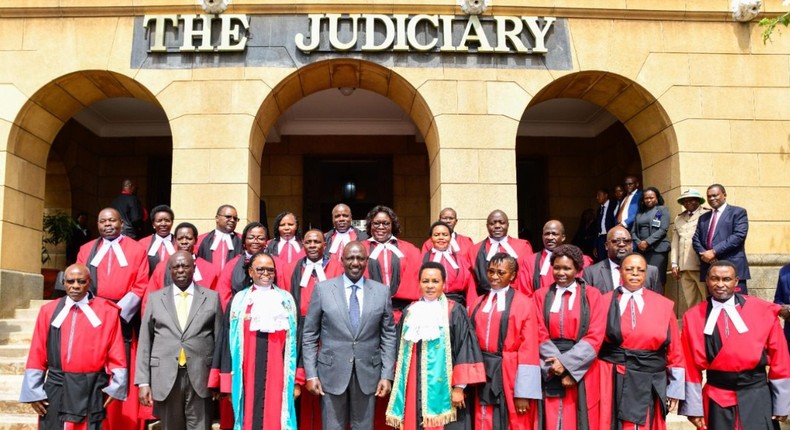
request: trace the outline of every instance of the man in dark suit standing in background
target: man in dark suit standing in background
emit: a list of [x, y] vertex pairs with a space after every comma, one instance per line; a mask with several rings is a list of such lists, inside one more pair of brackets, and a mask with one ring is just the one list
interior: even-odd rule
[[610, 199], [608, 190], [604, 188], [599, 188], [596, 194], [596, 201], [599, 205], [594, 223], [597, 233], [595, 244], [595, 252], [594, 259], [596, 262], [604, 260], [608, 257], [605, 247], [607, 232], [617, 224], [616, 217], [617, 201]]
[[307, 390], [321, 398], [323, 429], [328, 430], [345, 430], [350, 423], [351, 430], [372, 430], [376, 397], [384, 397], [389, 394], [394, 375], [396, 344], [396, 333], [389, 290], [384, 284], [363, 277], [367, 263], [368, 255], [364, 245], [358, 241], [353, 241], [344, 246], [342, 259], [344, 274], [317, 284], [313, 293], [304, 325], [302, 351]]
[[145, 406], [154, 405], [154, 413], [162, 422], [164, 430], [207, 430], [211, 428], [212, 396], [208, 387], [209, 372], [212, 362], [216, 340], [222, 327], [222, 313], [218, 293], [193, 283], [195, 264], [192, 255], [186, 251], [176, 251], [167, 262], [174, 283], [149, 295], [142, 322], [137, 357], [137, 371], [134, 383], [139, 386], [139, 402]]
[[748, 294], [746, 280], [750, 278], [750, 271], [745, 252], [745, 242], [748, 232], [748, 218], [747, 211], [743, 208], [726, 204], [727, 195], [724, 186], [720, 184], [713, 184], [707, 188], [707, 200], [712, 210], [700, 216], [693, 239], [693, 247], [700, 257], [700, 280], [704, 281], [710, 264], [718, 260], [728, 260], [735, 265], [739, 281], [738, 286], [740, 294]]
[[[633, 248], [630, 232], [620, 225], [614, 227], [608, 232], [606, 244], [607, 258], [584, 269], [583, 278], [587, 284], [597, 287], [604, 294], [621, 285], [620, 276], [620, 265], [625, 257], [631, 253]], [[657, 268], [653, 266], [648, 265], [644, 287], [655, 292], [663, 292], [663, 287], [660, 282]]]

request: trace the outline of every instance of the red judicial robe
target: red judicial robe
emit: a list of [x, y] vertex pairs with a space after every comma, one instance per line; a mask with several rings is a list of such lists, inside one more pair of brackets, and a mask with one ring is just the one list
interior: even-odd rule
[[[39, 428], [48, 430], [61, 429], [99, 429], [104, 415], [102, 406], [104, 399], [100, 390], [117, 399], [126, 399], [127, 394], [128, 375], [125, 349], [120, 325], [119, 308], [111, 302], [101, 298], [90, 299], [88, 304], [101, 323], [95, 328], [81, 309], [69, 311], [58, 329], [51, 324], [67, 303], [73, 303], [65, 297], [42, 306], [34, 330], [20, 397], [20, 402], [31, 402], [45, 399], [49, 401], [48, 413], [39, 419]], [[89, 408], [85, 412], [94, 414], [89, 427], [84, 417], [78, 418], [73, 415], [67, 415], [64, 409], [74, 412], [74, 399], [85, 401], [86, 405], [75, 405]], [[68, 416], [70, 420], [81, 419], [80, 423], [66, 422], [65, 428], [60, 419]], [[63, 377], [63, 385], [54, 382]], [[93, 384], [85, 382], [93, 378]], [[116, 399], [113, 403], [121, 403]]]
[[[147, 257], [149, 264], [149, 276], [151, 276], [160, 262], [166, 262], [172, 253], [168, 252], [166, 245], [160, 244], [154, 255], [149, 255], [151, 248], [155, 242], [155, 238], [156, 234], [144, 237], [137, 242], [146, 250]], [[172, 233], [164, 240], [168, 240], [172, 244], [174, 239]], [[177, 250], [174, 244], [173, 249], [173, 253]]]
[[[244, 267], [251, 255], [247, 255], [246, 251], [228, 261], [224, 269], [218, 276], [216, 291], [218, 292], [223, 310], [225, 311], [234, 294], [251, 285], [251, 281], [248, 276], [247, 271]], [[276, 266], [278, 271], [279, 273], [279, 266]]]
[[[618, 289], [609, 292], [603, 296], [604, 307], [608, 307], [607, 332], [599, 357], [601, 401], [600, 426], [601, 430], [618, 429], [629, 430], [633, 429], [656, 430], [666, 430], [666, 398], [683, 399], [685, 380], [685, 362], [674, 308], [674, 302], [644, 287], [643, 292], [644, 308], [640, 314], [636, 305], [633, 322], [631, 317], [630, 308], [620, 315], [619, 302], [621, 295]], [[618, 351], [618, 347], [644, 358], [653, 354], [665, 363], [652, 381], [648, 370], [632, 363], [623, 364], [619, 355], [608, 351]], [[650, 391], [644, 396], [636, 396], [639, 391], [623, 382], [630, 375], [633, 382]]]
[[[470, 322], [466, 307], [448, 299], [448, 316], [452, 365], [453, 365], [451, 386], [466, 385], [465, 394], [474, 390], [473, 384], [485, 383], [486, 377], [483, 360], [475, 332]], [[423, 429], [421, 408], [422, 396], [421, 384], [422, 360], [422, 341], [414, 344], [408, 373], [403, 424], [403, 429]], [[442, 427], [428, 427], [435, 429], [471, 429], [471, 404], [467, 403], [465, 408], [456, 410], [457, 417], [456, 421], [446, 424]], [[398, 333], [403, 336], [403, 318], [398, 326]], [[408, 306], [404, 311], [404, 316], [408, 311]]]
[[[444, 288], [444, 293], [448, 298], [465, 306], [474, 304], [466, 301], [468, 289], [471, 282], [471, 262], [469, 261], [468, 254], [461, 252], [454, 252], [450, 250], [452, 259], [456, 264], [456, 269], [443, 255], [439, 261], [445, 269], [447, 275]], [[422, 254], [422, 263], [430, 261], [434, 261], [435, 255], [431, 248]]]
[[[474, 404], [467, 407], [474, 407], [474, 429], [479, 430], [530, 430], [534, 428], [537, 409], [537, 400], [541, 397], [540, 383], [541, 385], [540, 361], [538, 347], [538, 323], [535, 305], [533, 299], [509, 287], [504, 296], [506, 303], [504, 310], [500, 311], [497, 304], [493, 304], [488, 313], [483, 310], [492, 292], [479, 298], [471, 309], [471, 318], [484, 358], [489, 383], [478, 387]], [[515, 397], [530, 399], [530, 411], [525, 414], [517, 414], [514, 402]], [[501, 365], [501, 370], [496, 372], [496, 365]]]
[[292, 244], [286, 242], [281, 251], [279, 245], [281, 238], [277, 238], [268, 242], [265, 249], [271, 255], [277, 258], [278, 270], [279, 272], [282, 264], [286, 264], [292, 268], [298, 260], [306, 256], [304, 248], [301, 244], [301, 239], [296, 239], [299, 244], [299, 248], [297, 251]]
[[[547, 251], [543, 250], [540, 252], [529, 255], [525, 260], [525, 276], [530, 284], [533, 291], [549, 286], [554, 283], [553, 272], [551, 266], [545, 275], [540, 275], [540, 270], [548, 256]], [[583, 257], [583, 268], [585, 268], [593, 264], [593, 260], [589, 257], [585, 255]], [[578, 272], [577, 277], [582, 278], [583, 276], [583, 269]]]
[[[342, 252], [344, 248], [344, 244], [338, 244], [338, 246], [333, 246], [338, 233], [334, 228], [325, 233], [324, 237], [326, 245], [325, 247], [324, 254], [327, 257], [331, 257], [340, 262], [342, 256]], [[367, 233], [354, 227], [353, 227], [348, 230], [350, 241], [364, 241], [368, 239]]]
[[[711, 336], [703, 333], [711, 308], [711, 298], [688, 310], [683, 318], [683, 331], [681, 336], [686, 363], [686, 387], [685, 400], [681, 402], [679, 414], [690, 416], [704, 416], [708, 428], [712, 430], [728, 430], [742, 427], [746, 430], [772, 428], [771, 415], [784, 416], [790, 412], [790, 357], [778, 318], [779, 306], [751, 296], [734, 294], [737, 311], [749, 331], [739, 333], [725, 312], [721, 311]], [[751, 387], [734, 387], [726, 379], [737, 375], [737, 379], [751, 383]], [[707, 384], [702, 388], [702, 370], [707, 370]], [[765, 365], [771, 366], [765, 377]], [[718, 382], [711, 379], [715, 372]]]
[[[245, 314], [236, 317], [244, 319], [239, 328], [242, 332], [243, 361], [241, 365], [244, 388], [244, 417], [242, 425], [243, 430], [261, 429], [276, 430], [281, 428], [282, 393], [285, 388], [285, 382], [283, 378], [283, 369], [287, 364], [284, 354], [287, 339], [286, 332], [282, 330], [269, 333], [250, 331], [250, 314], [253, 304], [241, 304]], [[233, 317], [229, 307], [227, 312], [223, 331], [219, 340], [221, 347], [215, 354], [214, 363], [209, 380], [209, 387], [218, 388], [224, 393], [231, 393], [234, 364], [231, 360], [230, 321]], [[297, 375], [295, 383], [301, 385], [305, 383], [303, 376]]]
[[[200, 257], [195, 257], [196, 270], [194, 274], [194, 282], [199, 285], [212, 290], [216, 290], [218, 276], [213, 265]], [[141, 314], [143, 314], [145, 305], [147, 301], [147, 296], [151, 293], [165, 287], [168, 283], [172, 283], [167, 264], [159, 264], [154, 271], [150, 278], [141, 309]]]
[[[101, 237], [82, 246], [77, 257], [77, 262], [86, 265], [90, 270], [96, 286], [95, 295], [121, 304], [121, 327], [127, 347], [127, 362], [130, 380], [134, 381], [137, 343], [137, 332], [133, 327], [135, 323], [139, 324], [140, 315], [139, 311], [148, 283], [148, 264], [146, 251], [137, 241], [121, 235], [118, 239], [128, 265], [122, 267], [114, 253], [109, 250], [97, 267], [91, 266], [91, 261], [96, 253], [101, 252], [106, 245]], [[107, 409], [108, 416], [106, 427], [110, 429], [133, 429], [143, 426], [140, 417], [140, 407], [137, 394], [137, 386], [130, 384], [129, 389], [128, 400], [123, 402], [112, 402]], [[147, 418], [148, 414], [144, 412], [142, 418]], [[129, 317], [128, 322], [125, 317]]]
[[[311, 297], [315, 286], [319, 281], [315, 272], [309, 277], [307, 285], [301, 286], [301, 281], [305, 268], [306, 256], [297, 262], [291, 275], [290, 279], [278, 277], [278, 286], [291, 293], [298, 310], [297, 319], [297, 341], [301, 348], [303, 324], [305, 316], [309, 307]], [[320, 398], [303, 389], [299, 399], [300, 406], [299, 415], [299, 428], [304, 430], [315, 429], [321, 429], [321, 419]], [[323, 260], [323, 269], [327, 280], [339, 276], [344, 272], [342, 265], [337, 260], [326, 256]], [[300, 353], [297, 371], [298, 379], [304, 379], [302, 362]]]
[[[411, 243], [393, 237], [389, 241], [403, 254], [402, 258], [386, 248], [379, 252], [376, 259], [369, 258], [365, 276], [382, 283], [390, 288], [390, 294], [392, 299], [393, 313], [396, 323], [400, 320], [403, 309], [412, 302], [418, 300], [422, 297], [418, 281], [418, 272], [421, 265], [421, 256], [419, 250]], [[376, 248], [385, 246], [370, 238], [368, 242], [369, 257], [373, 257]]]
[[[476, 290], [468, 295], [469, 300], [475, 300], [478, 295], [485, 295], [490, 289], [486, 274], [488, 262], [487, 256], [491, 246], [491, 241], [487, 238], [473, 246], [469, 253]], [[519, 270], [516, 278], [512, 286], [519, 291], [531, 296], [533, 292], [529, 281], [524, 270], [526, 265], [525, 260], [528, 256], [532, 254], [532, 247], [529, 241], [515, 238], [508, 236], [507, 242], [515, 252], [519, 266]], [[507, 253], [507, 251], [500, 245], [499, 252]]]
[[235, 232], [231, 233], [231, 239], [233, 246], [232, 250], [227, 248], [227, 244], [220, 242], [215, 250], [212, 251], [210, 248], [213, 243], [216, 229], [199, 236], [195, 246], [196, 255], [214, 265], [217, 273], [221, 273], [229, 260], [243, 252], [243, 241], [240, 234]]
[[[537, 310], [541, 360], [557, 356], [577, 385], [558, 390], [553, 384], [560, 382], [556, 376], [544, 381], [543, 413], [538, 418], [543, 420], [543, 429], [584, 430], [598, 428], [599, 402], [599, 364], [596, 355], [602, 343], [606, 326], [606, 311], [603, 307], [600, 291], [593, 286], [585, 284], [581, 278], [576, 278], [576, 292], [570, 310], [570, 293], [566, 292], [562, 297], [555, 297], [557, 289], [556, 284], [536, 291], [535, 296]], [[558, 312], [551, 312], [551, 308], [555, 300], [563, 300]]]
[[[470, 237], [466, 236], [453, 232], [452, 237], [456, 242], [461, 250], [454, 250], [451, 245], [451, 249], [455, 252], [460, 252], [465, 254], [469, 254], [471, 250], [474, 246], [474, 242]], [[433, 247], [433, 243], [429, 237], [423, 244], [421, 250], [424, 253], [429, 252]]]

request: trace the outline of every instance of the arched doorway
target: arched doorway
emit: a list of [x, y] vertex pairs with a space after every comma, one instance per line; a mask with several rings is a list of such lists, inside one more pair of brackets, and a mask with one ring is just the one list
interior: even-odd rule
[[[58, 77], [35, 92], [21, 108], [11, 127], [4, 160], [6, 179], [3, 186], [4, 198], [1, 235], [0, 264], [4, 275], [11, 272], [22, 278], [20, 283], [0, 281], [1, 298], [11, 297], [11, 308], [31, 298], [40, 298], [40, 276], [36, 275], [41, 266], [42, 213], [47, 209], [89, 213], [91, 221], [99, 208], [108, 204], [120, 189], [118, 176], [128, 176], [140, 183], [140, 196], [147, 207], [152, 190], [169, 190], [172, 146], [167, 118], [162, 108], [151, 92], [133, 79], [121, 74], [104, 70], [85, 70]], [[148, 173], [163, 168], [162, 180], [149, 183]], [[151, 166], [152, 153], [164, 155]], [[157, 193], [156, 199], [170, 199]]]
[[679, 173], [671, 161], [678, 151], [677, 140], [669, 117], [653, 95], [630, 79], [615, 74], [599, 71], [586, 71], [568, 75], [554, 81], [539, 92], [531, 101], [523, 115], [517, 140], [517, 164], [519, 207], [519, 218], [523, 234], [540, 247], [540, 233], [543, 223], [550, 218], [560, 219], [566, 226], [566, 241], [570, 242], [579, 228], [581, 216], [584, 210], [593, 208], [597, 188], [611, 188], [621, 183], [625, 175], [635, 175], [640, 178], [643, 186], [655, 186], [664, 192], [679, 188]]
[[426, 103], [415, 88], [402, 77], [386, 68], [366, 61], [345, 59], [319, 62], [300, 69], [284, 79], [264, 101], [257, 115], [251, 141], [252, 154], [261, 159], [261, 185], [258, 194], [263, 203], [261, 217], [271, 224], [278, 213], [284, 210], [294, 211], [303, 221], [304, 229], [310, 226], [326, 230], [330, 228], [329, 213], [334, 204], [343, 201], [352, 207], [355, 219], [363, 219], [367, 211], [375, 204], [390, 204], [401, 219], [403, 230], [401, 237], [407, 241], [421, 243], [425, 236], [424, 228], [429, 222], [431, 210], [431, 164], [437, 152], [438, 144], [431, 114]]

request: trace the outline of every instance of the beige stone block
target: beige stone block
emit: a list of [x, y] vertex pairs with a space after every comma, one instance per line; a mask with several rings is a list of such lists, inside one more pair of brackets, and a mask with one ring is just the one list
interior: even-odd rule
[[750, 222], [746, 245], [747, 254], [756, 253], [754, 254], [765, 253], [777, 253], [786, 254], [790, 253], [790, 241], [785, 239], [790, 236], [790, 222], [785, 221], [781, 222]]
[[729, 122], [731, 134], [732, 148], [733, 152], [768, 153], [779, 153], [786, 154], [790, 153], [790, 122], [786, 121], [743, 121], [731, 120]]
[[[199, 228], [202, 233], [215, 226], [215, 220], [216, 209], [223, 204], [230, 204], [234, 206], [240, 215], [247, 213], [247, 209], [250, 204], [259, 204], [246, 201], [248, 194], [249, 186], [245, 183], [204, 184], [172, 184], [171, 206], [180, 219], [190, 219], [197, 220], [204, 226]], [[238, 223], [242, 226], [242, 220]]]
[[790, 107], [787, 106], [787, 97], [790, 97], [790, 88], [754, 88], [755, 108], [755, 118], [760, 119], [787, 120], [790, 116]]
[[447, 80], [478, 82], [494, 81], [497, 80], [497, 69], [492, 68], [486, 69], [482, 69], [458, 67], [443, 68], [443, 78]]
[[[628, 77], [636, 76], [646, 61], [648, 54], [656, 49], [656, 41], [661, 40], [661, 22], [656, 21], [622, 20], [614, 23], [613, 31], [608, 34], [610, 44], [606, 68], [602, 69]], [[596, 37], [596, 34], [590, 34], [589, 37]]]
[[238, 81], [231, 84], [230, 98], [230, 105], [226, 108], [228, 112], [239, 113], [243, 113], [251, 115], [256, 115], [263, 101], [270, 91], [267, 85], [260, 81]]
[[[18, 124], [28, 132], [46, 142], [52, 142], [62, 126], [63, 122], [42, 107], [34, 103], [26, 103], [20, 111]], [[46, 158], [42, 160], [33, 160], [42, 166], [45, 166]]]
[[689, 84], [689, 54], [675, 52], [665, 53], [650, 52], [646, 58], [644, 63], [636, 76], [636, 82], [642, 86], [657, 98], [661, 97], [667, 90], [674, 86], [684, 86]]
[[[331, 75], [331, 63], [327, 62], [321, 62], [309, 65], [299, 70], [299, 76], [298, 76], [302, 86], [304, 95], [307, 96], [316, 92], [330, 88], [332, 88]], [[357, 85], [343, 85], [346, 86], [357, 87]]]
[[[760, 187], [749, 187], [729, 186], [729, 184], [724, 184], [727, 189], [727, 202], [739, 206], [744, 207], [748, 213], [750, 225], [754, 222], [776, 222], [787, 221], [787, 217], [784, 208], [784, 201], [778, 196], [788, 195], [790, 188], [787, 181], [776, 186], [770, 188], [761, 182]], [[750, 232], [749, 237], [755, 237]]]
[[410, 83], [395, 75], [392, 76], [387, 96], [389, 98], [411, 116], [411, 112], [414, 102], [416, 91], [414, 87]]
[[48, 154], [51, 146], [49, 142], [44, 141], [21, 128], [17, 127], [12, 130], [10, 138], [13, 140], [9, 143], [14, 146], [11, 148], [16, 155], [30, 162], [39, 166], [45, 167]]
[[544, 69], [532, 69], [528, 70], [522, 69], [496, 69], [496, 82], [512, 82], [516, 84], [525, 91], [530, 99], [544, 88], [552, 83], [556, 78], [551, 71]]
[[[260, 204], [253, 204], [260, 201], [260, 196], [252, 187], [248, 187], [248, 201], [253, 203], [248, 206], [246, 218], [247, 218], [248, 222], [260, 222]], [[241, 230], [243, 231], [243, 226]]]
[[730, 87], [707, 87], [702, 90], [702, 113], [704, 118], [719, 119], [749, 119], [754, 118], [755, 110], [754, 90], [752, 88]]
[[517, 213], [517, 190], [516, 183], [510, 184], [441, 184], [442, 206], [453, 206], [459, 213], [463, 213], [466, 218], [484, 220], [493, 209], [502, 209], [514, 219]]
[[[3, 206], [5, 209], [4, 220], [8, 222], [20, 225], [23, 225], [25, 217], [31, 215], [22, 210], [24, 207], [24, 194], [18, 190], [6, 187], [3, 188]], [[41, 218], [41, 214], [37, 214], [36, 218]]]
[[[436, 170], [439, 175], [436, 182], [441, 181], [442, 184], [453, 183], [474, 183], [479, 181], [479, 151], [475, 149], [441, 149], [439, 157], [441, 163]], [[431, 190], [436, 189], [432, 185]]]
[[532, 97], [524, 89], [514, 82], [486, 82], [487, 104], [487, 109], [486, 113], [490, 115], [503, 115], [515, 120], [520, 121]]
[[435, 121], [440, 137], [441, 148], [451, 148], [510, 149], [514, 148], [519, 121], [501, 116], [471, 115], [443, 115], [435, 117]]
[[263, 152], [263, 148], [265, 144], [265, 137], [264, 133], [256, 121], [253, 126], [252, 134], [250, 138], [250, 151], [255, 159], [260, 163], [262, 163]]
[[[759, 185], [765, 187], [774, 187], [787, 186], [790, 182], [790, 158], [786, 152], [782, 154], [758, 154], [759, 172]], [[783, 217], [787, 216], [786, 211], [782, 208], [777, 203], [772, 209]], [[770, 191], [777, 196], [775, 188]]]
[[[662, 22], [662, 50], [670, 52], [725, 53], [748, 53], [758, 40], [749, 40], [749, 25], [734, 25], [730, 22], [671, 21], [667, 20]], [[688, 43], [693, 36], [694, 43]]]
[[480, 154], [478, 158], [479, 160], [478, 166], [479, 176], [478, 182], [485, 184], [494, 184], [511, 183], [516, 181], [516, 166], [515, 151], [511, 150], [488, 150]]
[[0, 50], [11, 51], [21, 50], [23, 42], [24, 30], [24, 20], [20, 19], [4, 19], [0, 21]]
[[[9, 222], [1, 222], [2, 228], [2, 243], [0, 246], [0, 261], [3, 269], [27, 272], [39, 272], [40, 268], [40, 253], [41, 231]], [[41, 215], [39, 212], [38, 216], [40, 219]], [[19, 244], [26, 244], [20, 247]]]
[[790, 78], [787, 73], [788, 59], [787, 55], [737, 55], [695, 54], [690, 57], [690, 81], [692, 85], [748, 87], [784, 87], [788, 86]]
[[445, 80], [445, 74], [450, 69], [424, 68], [398, 67], [392, 67], [392, 80], [402, 80], [410, 86], [419, 90], [426, 82], [434, 80]]
[[681, 153], [680, 167], [683, 174], [683, 183], [703, 184], [720, 183], [726, 186], [754, 186], [759, 185], [757, 175], [743, 172], [758, 172], [758, 154], [699, 153]]
[[[248, 159], [247, 182], [251, 192], [258, 196], [262, 195], [261, 194], [261, 167], [257, 160], [253, 157], [251, 155]], [[255, 209], [256, 211], [259, 209]]]
[[210, 67], [208, 68], [194, 68], [192, 74], [192, 80], [199, 81], [241, 81], [245, 79], [245, 67], [226, 67], [218, 68]]
[[6, 170], [5, 177], [6, 180], [5, 185], [12, 188], [31, 195], [39, 197], [43, 197], [45, 188], [45, 180], [46, 174], [45, 169], [29, 162], [12, 154], [7, 154], [5, 166]]
[[653, 136], [668, 127], [671, 123], [666, 113], [659, 104], [654, 102], [641, 111], [628, 121], [625, 126], [631, 134], [636, 142], [640, 143]]
[[284, 112], [291, 106], [304, 97], [304, 93], [298, 76], [292, 76], [278, 84], [277, 88], [275, 88], [274, 96], [280, 111]]
[[12, 84], [0, 84], [0, 100], [4, 100], [0, 105], [0, 119], [10, 122], [13, 122], [28, 99], [17, 87]]
[[568, 28], [572, 45], [571, 49], [574, 54], [575, 62], [579, 70], [608, 70], [608, 61], [610, 56], [611, 46], [611, 41], [609, 35], [616, 31], [615, 27], [620, 21], [616, 23], [611, 20], [589, 19], [579, 19], [573, 18], [568, 20]]
[[488, 109], [488, 102], [486, 81], [458, 81], [457, 85], [458, 91], [458, 113], [463, 114], [486, 114]]
[[245, 148], [238, 148], [234, 149], [211, 149], [209, 172], [208, 178], [210, 183], [246, 183], [248, 179], [248, 173], [246, 169], [250, 155], [249, 151]]
[[[140, 69], [135, 71], [133, 78], [147, 89], [159, 99], [159, 95], [173, 83], [181, 81], [191, 81], [193, 72], [192, 69], [170, 69], [166, 70], [154, 69]], [[159, 100], [171, 120], [175, 116], [170, 113], [171, 106], [163, 104], [161, 100]]]
[[268, 87], [273, 88], [275, 87], [281, 82], [285, 81], [292, 74], [296, 72], [296, 69], [290, 68], [275, 68], [253, 67], [244, 68], [244, 80], [262, 80]]
[[410, 117], [421, 134], [423, 135], [424, 139], [428, 138], [431, 128], [434, 127], [433, 121], [435, 116], [428, 105], [426, 100], [418, 94], [415, 94], [412, 107], [408, 112]]
[[254, 117], [247, 115], [227, 115], [204, 114], [200, 115], [185, 115], [171, 120], [170, 124], [174, 149], [185, 149], [208, 148], [216, 149], [225, 148], [247, 148], [249, 144], [249, 133], [252, 129]]
[[688, 118], [698, 118], [702, 117], [702, 92], [706, 89], [698, 87], [678, 86], [673, 86], [660, 96], [658, 101], [667, 113], [672, 123], [676, 124]]
[[391, 73], [390, 71], [382, 68], [368, 66], [368, 65], [363, 62], [360, 73], [360, 87], [379, 94], [386, 97], [387, 95], [389, 84], [389, 80]]
[[108, 60], [113, 50], [122, 50], [130, 53], [132, 44], [123, 46], [114, 44], [115, 39], [107, 35], [114, 34], [119, 25], [119, 19], [115, 17], [97, 17], [95, 18], [80, 18], [74, 21], [74, 26], [72, 30], [74, 34], [75, 52], [80, 69], [91, 70], [91, 69], [106, 70], [108, 66]]
[[700, 119], [689, 119], [674, 125], [678, 141], [681, 146], [683, 151], [702, 152], [732, 152], [730, 129], [730, 121], [724, 120]]
[[643, 168], [653, 165], [671, 156], [672, 154], [677, 152], [677, 139], [675, 132], [672, 128], [668, 128], [655, 135], [646, 141], [637, 146]]
[[670, 176], [665, 173], [671, 170], [671, 163], [669, 159], [665, 159], [644, 169], [642, 182], [644, 187], [654, 186], [660, 190], [667, 190], [671, 188], [671, 183]]
[[[632, 86], [626, 88], [623, 92], [619, 94], [608, 104], [605, 107], [610, 113], [624, 123], [626, 123], [635, 116], [654, 102], [655, 98], [640, 87]], [[639, 141], [645, 136], [634, 136], [635, 141]]]
[[425, 99], [433, 115], [445, 114], [458, 112], [458, 82], [446, 80], [431, 80], [422, 85], [418, 90], [419, 94]]

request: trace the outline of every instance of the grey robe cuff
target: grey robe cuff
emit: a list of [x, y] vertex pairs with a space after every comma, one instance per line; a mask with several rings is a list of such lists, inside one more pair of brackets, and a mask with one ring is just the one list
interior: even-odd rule
[[773, 415], [778, 416], [786, 416], [790, 415], [790, 378], [783, 379], [777, 379], [769, 380], [769, 384], [771, 388], [772, 396], [772, 407]]
[[551, 366], [547, 364], [544, 360], [551, 357], [558, 357], [562, 354], [551, 341], [546, 341], [539, 346], [539, 354], [541, 359], [540, 368], [544, 379], [548, 379], [548, 370]]
[[32, 369], [26, 369], [23, 379], [19, 402], [28, 403], [48, 399], [47, 395], [43, 387], [45, 379], [46, 372], [42, 370]]
[[122, 298], [116, 303], [121, 309], [120, 315], [127, 323], [131, 320], [140, 308], [141, 300], [135, 293], [129, 292]]
[[668, 398], [681, 400], [685, 399], [685, 369], [670, 367], [668, 370], [668, 384], [666, 394]]
[[128, 374], [128, 370], [123, 368], [116, 368], [111, 371], [111, 379], [109, 385], [105, 388], [101, 390], [109, 396], [122, 401], [127, 400], [128, 385], [129, 381]]
[[541, 399], [542, 397], [541, 386], [541, 370], [539, 366], [535, 365], [518, 365], [515, 381], [514, 392], [514, 398]]
[[700, 417], [704, 416], [702, 397], [702, 383], [697, 383], [685, 382], [685, 399], [681, 401], [680, 400], [678, 414], [691, 417]]
[[591, 366], [597, 355], [595, 349], [588, 343], [584, 340], [579, 340], [571, 349], [564, 353], [559, 357], [560, 361], [576, 382], [581, 381], [584, 376]]

